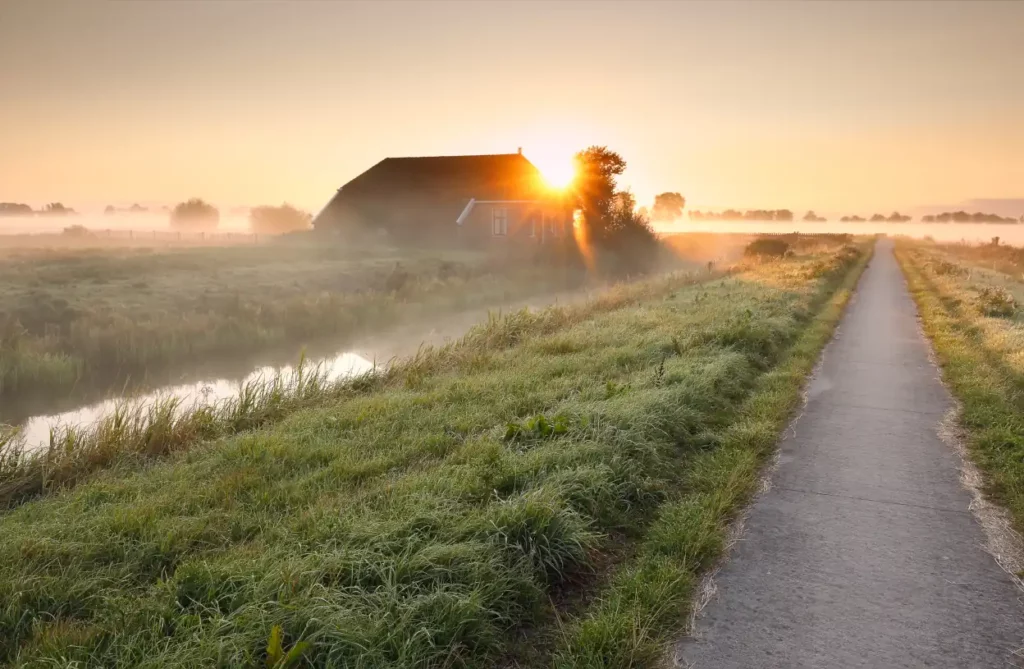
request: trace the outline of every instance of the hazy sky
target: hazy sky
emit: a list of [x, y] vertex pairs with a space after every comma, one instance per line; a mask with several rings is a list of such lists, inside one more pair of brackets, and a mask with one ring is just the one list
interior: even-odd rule
[[860, 211], [987, 198], [1024, 197], [1024, 2], [592, 2], [502, 2], [487, 0], [388, 2], [213, 0], [0, 0], [0, 201], [60, 202], [83, 208], [136, 201], [171, 202], [198, 195], [225, 205], [291, 202], [317, 210], [338, 186], [385, 156], [512, 152], [519, 146], [543, 168], [590, 144], [605, 144], [623, 154], [630, 166], [624, 180], [643, 203], [661, 190], [679, 190], [697, 205]]

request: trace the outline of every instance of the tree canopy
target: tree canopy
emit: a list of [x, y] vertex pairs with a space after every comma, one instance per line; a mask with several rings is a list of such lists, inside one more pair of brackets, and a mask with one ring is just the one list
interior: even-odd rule
[[278, 206], [259, 206], [252, 209], [249, 215], [251, 228], [254, 233], [261, 234], [281, 234], [306, 230], [311, 228], [312, 215], [287, 203]]
[[31, 206], [27, 204], [22, 203], [0, 202], [0, 216], [30, 216], [34, 214]]
[[619, 189], [617, 179], [625, 170], [626, 162], [619, 154], [602, 146], [592, 146], [577, 153], [574, 159], [577, 177], [570, 195], [580, 215], [584, 244], [602, 251], [605, 258], [614, 260], [614, 271], [628, 273], [646, 271], [658, 253], [659, 245], [647, 218], [636, 211], [636, 200], [630, 191]]
[[658, 221], [672, 221], [681, 217], [685, 206], [686, 200], [679, 192], [665, 192], [655, 196], [653, 205], [650, 212], [651, 220]]
[[219, 221], [219, 211], [212, 205], [198, 198], [193, 198], [175, 206], [170, 215], [170, 224], [172, 228], [202, 230], [217, 228]]
[[774, 210], [758, 209], [748, 210], [744, 212], [733, 209], [727, 209], [719, 213], [713, 212], [692, 211], [688, 214], [691, 220], [727, 221], [756, 221], [761, 222], [774, 221], [785, 222], [792, 221], [794, 217], [793, 212], [787, 209]]
[[[976, 212], [972, 214], [965, 211], [957, 211], [955, 212], [945, 212], [935, 215], [929, 215], [922, 217], [922, 222], [931, 223], [935, 222], [942, 223], [954, 222], [955, 223], [1018, 223], [1018, 219], [1011, 217], [1003, 217], [999, 215]], [[1020, 222], [1024, 222], [1023, 216]]]

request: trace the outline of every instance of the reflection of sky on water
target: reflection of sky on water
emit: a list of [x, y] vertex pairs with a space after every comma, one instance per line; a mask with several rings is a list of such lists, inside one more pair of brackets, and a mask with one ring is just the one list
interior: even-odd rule
[[[257, 368], [241, 380], [220, 379], [165, 387], [132, 399], [132, 404], [144, 409], [156, 401], [172, 397], [180, 399], [183, 407], [190, 407], [200, 404], [211, 404], [230, 399], [237, 396], [240, 385], [260, 379], [270, 381], [279, 375], [286, 387], [295, 380], [295, 366]], [[48, 445], [51, 429], [63, 426], [92, 426], [111, 413], [122, 399], [116, 398], [58, 414], [33, 416], [19, 427], [25, 445], [29, 450]], [[371, 371], [374, 366], [372, 362], [354, 353], [346, 352], [333, 357], [305, 364], [306, 374], [316, 368], [329, 382]]]

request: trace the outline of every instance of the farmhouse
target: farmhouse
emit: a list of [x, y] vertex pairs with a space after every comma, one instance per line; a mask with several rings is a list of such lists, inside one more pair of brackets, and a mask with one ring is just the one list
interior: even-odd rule
[[360, 232], [384, 235], [398, 243], [465, 243], [473, 245], [514, 241], [525, 243], [543, 243], [571, 234], [572, 211], [558, 194], [548, 187], [538, 169], [520, 153], [514, 154], [386, 158], [341, 187], [312, 223], [317, 230], [341, 233]]

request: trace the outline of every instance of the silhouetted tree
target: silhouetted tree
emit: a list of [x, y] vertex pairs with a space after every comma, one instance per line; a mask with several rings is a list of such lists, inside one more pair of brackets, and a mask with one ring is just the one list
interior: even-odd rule
[[774, 212], [773, 220], [780, 221], [792, 221], [794, 217], [793, 212], [787, 209], [781, 209]]
[[671, 221], [680, 218], [685, 207], [685, 199], [679, 192], [665, 192], [655, 196], [654, 202], [651, 212], [651, 219], [655, 221]]
[[147, 208], [142, 206], [135, 202], [128, 210], [133, 213], [138, 213], [147, 212], [148, 210]]
[[217, 209], [199, 198], [194, 198], [184, 202], [180, 203], [171, 211], [170, 220], [171, 227], [176, 228], [202, 230], [215, 228], [219, 222], [219, 213]]
[[964, 211], [957, 211], [955, 212], [945, 212], [931, 217], [927, 216], [921, 219], [925, 222], [939, 222], [946, 223], [950, 222], [961, 223], [1018, 223], [1017, 219], [1013, 217], [1005, 217], [995, 214], [989, 214], [978, 212], [971, 214]]
[[870, 218], [870, 222], [886, 222], [886, 219], [887, 220], [885, 216], [881, 214], [875, 214]]
[[907, 215], [902, 215], [898, 212], [894, 212], [888, 217], [887, 222], [894, 223], [899, 223], [908, 222], [911, 220], [911, 216]]
[[54, 202], [46, 205], [40, 213], [49, 216], [62, 216], [71, 215], [75, 213], [73, 209], [66, 207], [61, 202]]
[[826, 222], [826, 218], [817, 216], [813, 210], [809, 210], [803, 218], [804, 221], [809, 222]]
[[617, 179], [625, 170], [626, 162], [620, 155], [602, 146], [592, 146], [576, 154], [574, 161], [577, 174], [574, 185], [574, 193], [577, 203], [592, 236], [596, 240], [602, 238], [606, 222], [612, 208], [617, 186]]
[[112, 215], [116, 213], [117, 212], [116, 208], [112, 205], [107, 205], [104, 210], [104, 214], [107, 215]]
[[591, 146], [575, 155], [576, 177], [570, 195], [581, 215], [586, 243], [605, 249], [616, 258], [615, 272], [634, 272], [646, 270], [652, 258], [657, 254], [659, 246], [648, 219], [635, 212], [635, 199], [630, 192], [618, 190], [617, 178], [625, 171], [626, 162], [619, 154], [602, 146]]
[[20, 203], [0, 202], [0, 216], [32, 216], [34, 213], [30, 205]]
[[270, 206], [259, 206], [252, 209], [249, 215], [251, 228], [254, 233], [261, 234], [280, 234], [311, 229], [312, 215], [285, 203], [278, 207]]

